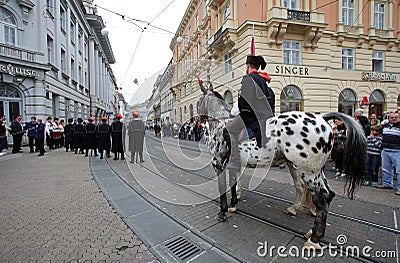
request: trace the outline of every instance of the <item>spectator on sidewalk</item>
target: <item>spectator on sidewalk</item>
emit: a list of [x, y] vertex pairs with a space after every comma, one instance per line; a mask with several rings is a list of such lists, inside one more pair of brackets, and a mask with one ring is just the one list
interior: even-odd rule
[[121, 160], [125, 160], [124, 154], [123, 139], [123, 124], [120, 120], [122, 119], [122, 115], [118, 113], [119, 114], [116, 114], [115, 120], [111, 125], [112, 146], [112, 151], [114, 154], [114, 159], [112, 160], [118, 160], [119, 158], [119, 152], [121, 155]]
[[38, 157], [39, 156], [43, 156], [45, 152], [44, 147], [44, 142], [46, 126], [42, 123], [42, 119], [38, 118], [37, 123], [35, 129], [35, 140], [36, 148], [38, 149], [39, 153]]
[[343, 164], [344, 148], [345, 142], [347, 138], [346, 133], [346, 128], [344, 124], [341, 120], [336, 119], [334, 122], [333, 133], [334, 131], [334, 143], [331, 154], [331, 158], [334, 160], [336, 172], [335, 176], [337, 180], [340, 177], [344, 178], [346, 176], [343, 172], [344, 168]]
[[371, 135], [367, 137], [368, 148], [367, 148], [366, 171], [365, 178], [363, 184], [367, 186], [371, 184], [371, 186], [376, 187], [378, 182], [378, 173], [381, 162], [382, 141], [382, 137], [380, 134], [381, 129], [380, 125], [375, 125], [371, 127]]
[[46, 129], [46, 142], [49, 149], [53, 149], [54, 147], [53, 132], [54, 126], [52, 121], [52, 117], [50, 115], [48, 118], [47, 116], [47, 121], [45, 125]]
[[70, 148], [72, 152], [73, 150], [74, 152], [74, 132], [73, 119], [71, 118], [68, 119], [68, 123], [64, 128], [65, 144], [66, 152], [68, 152]]
[[7, 153], [5, 152], [2, 151], [6, 149], [7, 149], [7, 138], [6, 119], [4, 115], [0, 117], [0, 156], [1, 156]]
[[130, 122], [128, 134], [129, 134], [129, 149], [131, 153], [131, 163], [134, 163], [135, 159], [137, 164], [138, 162], [138, 156], [139, 158], [140, 163], [144, 163], [143, 156], [143, 144], [145, 133], [145, 127], [144, 123], [140, 118], [140, 116], [138, 112], [133, 112], [133, 120]]
[[27, 132], [28, 139], [30, 151], [30, 153], [34, 153], [35, 152], [34, 147], [35, 144], [34, 144], [37, 121], [36, 123], [36, 117], [32, 116], [34, 117], [31, 117], [31, 121], [26, 123], [25, 122], [24, 128]]
[[86, 144], [85, 142], [86, 148], [86, 152], [85, 157], [88, 157], [89, 151], [89, 149], [94, 151], [94, 155], [97, 157], [98, 156], [97, 151], [97, 142], [96, 125], [92, 122], [94, 122], [94, 118], [93, 117], [89, 117], [88, 119], [88, 123], [86, 126], [86, 139], [85, 137]]
[[80, 154], [84, 154], [85, 144], [85, 140], [86, 130], [84, 125], [83, 124], [83, 120], [82, 118], [78, 118], [78, 122], [75, 127], [74, 130], [74, 142], [75, 154], [79, 153], [78, 152], [78, 148]]
[[377, 186], [378, 188], [385, 189], [393, 189], [393, 180], [394, 170], [396, 171], [397, 177], [397, 190], [395, 193], [396, 195], [400, 195], [400, 124], [399, 113], [389, 112], [387, 121], [382, 121], [382, 130], [383, 138], [382, 142], [383, 148], [381, 156], [382, 164], [382, 185]]
[[14, 121], [12, 121], [10, 125], [11, 133], [13, 137], [13, 147], [12, 152], [13, 154], [18, 153], [22, 153], [21, 149], [22, 139], [24, 132], [23, 127], [21, 121], [22, 117], [21, 115], [17, 115]]
[[111, 144], [110, 131], [110, 127], [107, 123], [107, 117], [102, 117], [101, 120], [102, 124], [101, 124], [97, 126], [98, 142], [98, 147], [100, 155], [100, 159], [103, 159], [103, 154], [105, 150], [106, 153], [106, 157], [108, 158], [112, 157], [110, 155]]

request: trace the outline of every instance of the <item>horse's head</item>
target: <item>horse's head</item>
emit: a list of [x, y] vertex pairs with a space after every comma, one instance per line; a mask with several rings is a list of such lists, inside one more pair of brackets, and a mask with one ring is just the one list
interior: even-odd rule
[[206, 86], [200, 84], [200, 87], [203, 93], [197, 104], [198, 113], [202, 118], [213, 119], [217, 119], [226, 118], [230, 116], [230, 111], [222, 96], [218, 92], [213, 90], [213, 85], [209, 81]]

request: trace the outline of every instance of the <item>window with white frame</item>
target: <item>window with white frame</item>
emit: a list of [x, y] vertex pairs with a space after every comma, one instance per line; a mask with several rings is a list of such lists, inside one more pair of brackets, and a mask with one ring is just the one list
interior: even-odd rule
[[231, 14], [231, 9], [229, 3], [225, 8], [224, 16], [224, 20], [226, 20]]
[[384, 52], [378, 51], [373, 51], [372, 54], [372, 71], [381, 72], [385, 71], [384, 70]]
[[200, 50], [201, 46], [200, 42], [197, 43], [196, 52], [196, 58], [199, 59], [200, 57]]
[[197, 31], [198, 30], [199, 22], [198, 14], [196, 14], [195, 19], [195, 30]]
[[0, 8], [0, 42], [9, 45], [15, 46], [17, 41], [17, 34], [16, 36], [17, 29], [17, 25], [16, 20], [12, 14], [12, 13], [5, 9], [4, 8]]
[[62, 73], [66, 73], [66, 62], [67, 64], [66, 57], [66, 53], [64, 49], [61, 49], [61, 69]]
[[74, 17], [72, 17], [70, 23], [70, 36], [71, 42], [74, 46], [75, 45], [76, 39], [76, 21]]
[[71, 76], [73, 80], [76, 80], [76, 70], [75, 61], [72, 57], [71, 60]]
[[66, 32], [67, 18], [65, 9], [61, 4], [60, 7], [60, 27], [64, 33]]
[[189, 41], [191, 39], [192, 35], [191, 27], [189, 27], [188, 30], [188, 35]]
[[83, 40], [82, 33], [83, 31], [81, 27], [79, 25], [78, 27], [78, 50], [80, 54], [82, 54], [83, 44]]
[[204, 0], [204, 17], [208, 15], [208, 4], [209, 0]]
[[299, 65], [300, 63], [300, 43], [295, 41], [283, 41], [283, 63], [286, 64]]
[[84, 40], [84, 48], [83, 53], [84, 51], [84, 57], [85, 61], [87, 61], [88, 47], [88, 39], [85, 35]]
[[298, 5], [297, 0], [284, 0], [283, 3], [285, 8], [291, 9], [294, 10], [298, 9]]
[[80, 64], [78, 67], [78, 79], [80, 84], [82, 85], [83, 83], [83, 81], [82, 68]]
[[344, 25], [348, 25], [353, 26], [354, 22], [354, 0], [343, 0], [342, 3], [343, 3], [342, 8], [342, 16]]
[[229, 52], [224, 55], [224, 70], [225, 74], [231, 72], [232, 70], [232, 53]]
[[354, 68], [354, 50], [349, 48], [343, 48], [342, 51], [342, 69], [347, 70], [353, 70]]
[[53, 44], [53, 40], [48, 34], [47, 39], [47, 51], [48, 63], [53, 64], [54, 64], [54, 55]]
[[54, 17], [54, 0], [46, 0], [46, 9], [49, 14]]
[[384, 29], [384, 16], [385, 4], [383, 3], [374, 3], [374, 25], [376, 29], [380, 29], [380, 30]]

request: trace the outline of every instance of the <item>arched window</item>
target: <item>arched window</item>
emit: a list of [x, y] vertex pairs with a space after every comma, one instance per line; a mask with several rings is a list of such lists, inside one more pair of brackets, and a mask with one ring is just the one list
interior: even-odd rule
[[341, 112], [351, 116], [353, 116], [357, 103], [356, 97], [354, 92], [350, 89], [346, 89], [342, 90], [339, 96], [338, 108], [338, 112]]
[[14, 46], [16, 45], [17, 31], [17, 25], [16, 20], [12, 14], [12, 13], [7, 10], [3, 8], [0, 8], [0, 38], [1, 43], [2, 43]]
[[383, 118], [383, 112], [385, 111], [386, 105], [385, 96], [383, 92], [379, 90], [375, 90], [370, 94], [369, 99], [369, 108], [368, 115], [375, 114], [378, 119], [382, 120]]
[[183, 119], [182, 108], [179, 109], [180, 118], [179, 116], [180, 121], [181, 125], [183, 123]]
[[187, 108], [188, 107], [184, 106], [184, 116], [183, 116], [185, 121], [187, 121]]
[[229, 107], [229, 109], [232, 109], [233, 105], [233, 96], [232, 94], [229, 90], [225, 92], [224, 97], [225, 102]]
[[301, 111], [303, 108], [303, 98], [301, 92], [298, 87], [297, 87], [293, 85], [287, 85], [289, 86], [285, 87], [281, 93], [280, 98], [280, 112], [283, 113], [289, 111]]

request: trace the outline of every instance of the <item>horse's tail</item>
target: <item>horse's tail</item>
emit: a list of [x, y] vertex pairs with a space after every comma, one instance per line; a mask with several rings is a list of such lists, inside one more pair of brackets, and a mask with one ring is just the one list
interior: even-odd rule
[[343, 160], [344, 164], [344, 171], [346, 174], [347, 195], [353, 200], [355, 189], [360, 186], [365, 172], [366, 161], [367, 141], [362, 128], [353, 118], [349, 116], [342, 113], [334, 112], [323, 114], [323, 118], [327, 121], [333, 119], [338, 119], [344, 122], [347, 132], [347, 137], [346, 142], [344, 148], [344, 156]]

